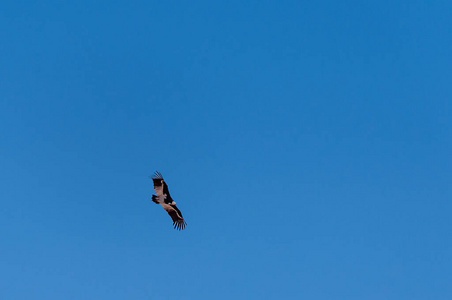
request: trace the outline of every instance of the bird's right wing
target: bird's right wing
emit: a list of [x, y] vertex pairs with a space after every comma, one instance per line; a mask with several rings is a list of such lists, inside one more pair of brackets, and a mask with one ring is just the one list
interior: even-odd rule
[[159, 172], [155, 172], [153, 176], [150, 178], [154, 181], [153, 182], [155, 193], [158, 196], [162, 196], [164, 193], [164, 180], [162, 176]]

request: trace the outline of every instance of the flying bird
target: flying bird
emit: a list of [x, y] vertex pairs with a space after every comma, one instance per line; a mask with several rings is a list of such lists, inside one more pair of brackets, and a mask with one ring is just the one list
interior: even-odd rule
[[168, 213], [172, 219], [174, 228], [178, 230], [185, 229], [186, 223], [179, 209], [177, 208], [176, 203], [171, 197], [169, 192], [168, 187], [161, 174], [156, 171], [152, 177], [154, 187], [155, 195], [152, 195], [152, 201], [157, 204], [160, 204]]

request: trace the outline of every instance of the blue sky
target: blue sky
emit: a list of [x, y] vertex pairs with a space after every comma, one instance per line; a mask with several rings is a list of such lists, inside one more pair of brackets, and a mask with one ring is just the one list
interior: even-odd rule
[[[451, 81], [452, 1], [323, 1], [100, 1], [8, 1], [0, 3], [0, 213], [1, 259], [0, 290], [2, 299], [432, 299], [452, 298], [451, 183], [452, 160]], [[156, 169], [162, 173], [189, 226], [182, 232], [175, 231], [165, 210], [151, 202], [152, 183], [148, 178]]]

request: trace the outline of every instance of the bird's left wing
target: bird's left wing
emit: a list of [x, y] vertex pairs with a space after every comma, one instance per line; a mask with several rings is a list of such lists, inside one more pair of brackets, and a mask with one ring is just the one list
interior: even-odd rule
[[183, 219], [182, 214], [176, 205], [164, 204], [163, 206], [164, 208], [168, 213], [171, 217], [173, 221], [173, 224], [174, 228], [180, 230], [185, 228], [186, 224], [185, 220]]

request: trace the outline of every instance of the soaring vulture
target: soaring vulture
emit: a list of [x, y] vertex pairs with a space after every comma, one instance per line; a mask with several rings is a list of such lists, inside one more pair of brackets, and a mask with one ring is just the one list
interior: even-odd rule
[[169, 192], [168, 187], [161, 174], [156, 171], [152, 177], [155, 193], [155, 195], [152, 195], [152, 201], [157, 204], [161, 204], [164, 209], [168, 212], [172, 219], [174, 228], [180, 230], [185, 228], [186, 224], [185, 220], [184, 220], [181, 212], [176, 206], [176, 202], [172, 199]]

